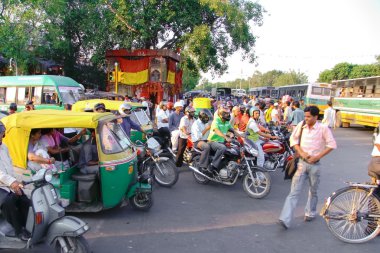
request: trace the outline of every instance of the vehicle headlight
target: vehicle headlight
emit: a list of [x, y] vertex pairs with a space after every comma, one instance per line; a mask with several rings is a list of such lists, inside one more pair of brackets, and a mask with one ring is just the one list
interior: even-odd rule
[[52, 172], [51, 170], [46, 170], [45, 174], [44, 175], [44, 179], [46, 182], [50, 182], [51, 181], [53, 177]]

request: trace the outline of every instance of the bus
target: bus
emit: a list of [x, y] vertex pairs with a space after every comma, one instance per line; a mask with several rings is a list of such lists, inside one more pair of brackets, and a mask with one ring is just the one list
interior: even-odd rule
[[380, 121], [380, 76], [374, 76], [372, 77], [358, 78], [354, 79], [338, 80], [331, 81], [334, 88], [333, 108], [336, 110], [337, 125], [344, 127], [350, 127], [350, 124], [355, 124], [370, 127], [377, 127]]
[[306, 84], [302, 84], [290, 85], [282, 86], [278, 87], [278, 99], [282, 98], [284, 95], [288, 95], [294, 99], [294, 100], [298, 100], [303, 99], [306, 105], [312, 105], [317, 106], [320, 110], [321, 116], [327, 108], [327, 102], [331, 100], [332, 92], [332, 85], [327, 83], [308, 83]]
[[277, 98], [277, 91], [276, 87], [266, 86], [263, 86], [261, 87], [250, 88], [249, 91], [249, 95], [253, 95], [257, 97], [264, 97], [268, 96], [271, 98]]
[[7, 111], [10, 104], [12, 103], [16, 103], [19, 111], [24, 110], [25, 104], [29, 101], [33, 101], [35, 109], [55, 109], [64, 110], [64, 104], [73, 104], [81, 98], [84, 94], [84, 87], [69, 77], [52, 75], [34, 75], [32, 76], [4, 76], [0, 77], [0, 105], [1, 111]]

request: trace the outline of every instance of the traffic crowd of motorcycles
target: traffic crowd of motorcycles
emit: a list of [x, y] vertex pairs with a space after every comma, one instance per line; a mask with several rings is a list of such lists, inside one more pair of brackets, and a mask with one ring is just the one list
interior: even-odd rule
[[[248, 121], [252, 118], [253, 111], [257, 110], [265, 115], [267, 110], [276, 105], [276, 109], [281, 110], [278, 106], [278, 104], [271, 101], [265, 104], [265, 100], [261, 100], [242, 98], [244, 99], [238, 99], [223, 101], [214, 101], [215, 108], [214, 113], [207, 109], [198, 110], [194, 117], [194, 123], [200, 113], [207, 113], [208, 122], [202, 122], [211, 126], [216, 117], [220, 117], [220, 108], [228, 109], [230, 113], [230, 124], [237, 131], [228, 131], [226, 134], [227, 137], [223, 144], [226, 148], [221, 158], [220, 166], [211, 171], [202, 169], [200, 165], [200, 161], [202, 150], [195, 147], [191, 138], [194, 133], [189, 134], [186, 147], [183, 152], [183, 161], [186, 167], [192, 170], [193, 175], [196, 182], [202, 184], [206, 184], [210, 182], [219, 183], [225, 185], [235, 185], [240, 177], [241, 179], [243, 188], [249, 197], [256, 198], [263, 198], [269, 194], [271, 187], [271, 178], [270, 173], [279, 170], [285, 170], [287, 162], [293, 158], [294, 152], [290, 147], [289, 140], [291, 133], [291, 125], [278, 120], [275, 124], [270, 117], [267, 122], [261, 122], [258, 118], [256, 121], [266, 133], [276, 138], [261, 138], [261, 143], [257, 144], [248, 138], [249, 133], [246, 130]], [[153, 162], [166, 157], [173, 161], [171, 165], [172, 168], [179, 157], [175, 141], [173, 143], [173, 133], [176, 131], [183, 131], [183, 127], [179, 126], [172, 133], [171, 139], [166, 138], [158, 131], [149, 139], [146, 145], [149, 150], [154, 150], [160, 147], [158, 152], [152, 154], [148, 160]], [[192, 103], [191, 98], [186, 101], [180, 101], [174, 104], [173, 111], [169, 102], [169, 109], [165, 103], [161, 103], [156, 110], [156, 115], [159, 115], [159, 110], [169, 111], [169, 114], [175, 113], [180, 103], [185, 112], [183, 117], [188, 117], [192, 110]], [[170, 186], [174, 185], [178, 178], [178, 174], [164, 172], [162, 173], [154, 172], [154, 180], [163, 186]], [[265, 160], [263, 166], [258, 165], [258, 160], [259, 152], [263, 152]], [[211, 150], [208, 159], [210, 164], [214, 157], [215, 153]], [[196, 129], [191, 126], [187, 126], [190, 132]], [[164, 174], [171, 175], [169, 179], [165, 180]], [[244, 123], [243, 117], [249, 116]], [[159, 168], [159, 170], [166, 170], [166, 168]], [[140, 152], [145, 156], [146, 152]], [[279, 116], [281, 120], [284, 116]], [[257, 145], [261, 145], [260, 150]], [[241, 123], [244, 127], [240, 127]], [[282, 110], [280, 115], [283, 115]]]

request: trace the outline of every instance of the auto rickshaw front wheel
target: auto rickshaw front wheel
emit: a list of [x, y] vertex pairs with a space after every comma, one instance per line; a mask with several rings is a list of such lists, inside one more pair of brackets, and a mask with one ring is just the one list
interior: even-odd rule
[[153, 203], [152, 193], [150, 191], [149, 193], [145, 192], [140, 192], [129, 198], [129, 202], [134, 209], [142, 211], [147, 211], [152, 207]]

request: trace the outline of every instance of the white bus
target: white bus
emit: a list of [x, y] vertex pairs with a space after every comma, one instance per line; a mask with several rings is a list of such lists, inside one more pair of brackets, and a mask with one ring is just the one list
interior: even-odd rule
[[282, 86], [278, 87], [278, 99], [282, 98], [284, 95], [288, 95], [296, 100], [304, 99], [306, 105], [313, 105], [317, 106], [320, 110], [320, 114], [323, 114], [324, 110], [327, 109], [327, 102], [331, 100], [332, 92], [332, 85], [327, 83], [308, 83], [306, 84], [301, 84]]

